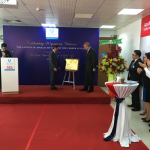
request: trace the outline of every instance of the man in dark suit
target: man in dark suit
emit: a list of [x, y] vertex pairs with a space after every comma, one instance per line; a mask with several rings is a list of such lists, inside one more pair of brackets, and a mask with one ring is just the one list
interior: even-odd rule
[[12, 57], [10, 53], [7, 49], [7, 44], [3, 43], [1, 44], [0, 55], [0, 90], [1, 88], [1, 56], [3, 58], [8, 57]]
[[[80, 91], [87, 91], [89, 93], [94, 91], [94, 77], [96, 69], [96, 62], [97, 64], [96, 58], [96, 54], [94, 50], [93, 50], [88, 42], [86, 42], [85, 44], [84, 42], [84, 47], [86, 51], [85, 67], [85, 83], [83, 89], [80, 89]], [[89, 89], [88, 91], [88, 87], [90, 85]]]
[[1, 44], [0, 57], [12, 57], [10, 53], [7, 49], [7, 44], [3, 43]]
[[59, 45], [54, 45], [53, 49], [54, 50], [50, 52], [49, 55], [49, 63], [50, 77], [51, 86], [51, 90], [57, 90], [57, 88], [55, 86], [56, 79], [57, 77], [57, 73], [59, 69], [60, 71], [59, 62], [59, 61], [57, 53], [56, 53], [59, 49]]
[[134, 111], [139, 111], [140, 109], [140, 102], [139, 91], [140, 87], [142, 84], [142, 76], [137, 73], [137, 69], [142, 67], [139, 66], [139, 62], [143, 63], [140, 57], [141, 55], [141, 51], [139, 50], [135, 50], [132, 55], [133, 61], [132, 59], [131, 63], [129, 67], [127, 64], [125, 66], [126, 68], [129, 72], [128, 76], [128, 80], [138, 81], [139, 85], [136, 89], [132, 94], [132, 104], [127, 106], [130, 107], [135, 107], [131, 110]]

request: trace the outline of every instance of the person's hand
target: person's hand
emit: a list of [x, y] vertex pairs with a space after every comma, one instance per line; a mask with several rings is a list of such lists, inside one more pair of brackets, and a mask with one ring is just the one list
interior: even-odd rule
[[1, 57], [6, 57], [5, 54]]
[[140, 62], [139, 61], [139, 65], [143, 68], [146, 68], [147, 67], [145, 63], [144, 64]]
[[95, 70], [97, 69], [93, 69], [93, 72], [97, 71]]
[[139, 74], [143, 71], [141, 68], [138, 68], [137, 71], [138, 75]]
[[54, 71], [57, 71], [57, 68], [54, 68]]
[[124, 65], [127, 70], [128, 68], [130, 67], [126, 64]]
[[58, 70], [60, 70], [60, 67], [58, 67]]

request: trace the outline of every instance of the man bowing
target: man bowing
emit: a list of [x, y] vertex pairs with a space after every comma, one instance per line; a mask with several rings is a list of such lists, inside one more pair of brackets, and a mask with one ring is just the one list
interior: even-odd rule
[[[85, 67], [85, 83], [83, 89], [80, 89], [80, 91], [87, 91], [89, 93], [94, 91], [94, 77], [96, 69], [96, 55], [95, 51], [91, 48], [90, 43], [86, 42], [85, 44], [84, 42], [84, 48], [86, 51]], [[89, 90], [88, 88], [89, 85]]]
[[0, 90], [1, 88], [1, 58], [10, 57], [12, 57], [10, 53], [7, 49], [7, 44], [6, 43], [2, 43], [1, 45], [0, 54]]
[[51, 86], [51, 90], [57, 90], [57, 88], [55, 86], [56, 79], [57, 77], [57, 73], [59, 69], [60, 71], [59, 62], [59, 61], [57, 53], [56, 53], [59, 49], [59, 45], [54, 45], [53, 49], [54, 50], [50, 52], [49, 55], [49, 63], [50, 77]]

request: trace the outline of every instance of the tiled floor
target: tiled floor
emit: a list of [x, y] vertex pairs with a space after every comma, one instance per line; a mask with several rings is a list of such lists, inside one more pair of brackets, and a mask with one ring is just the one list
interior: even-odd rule
[[[139, 115], [143, 110], [136, 112], [131, 111], [131, 108], [128, 108], [128, 113], [130, 126], [133, 131], [138, 135], [146, 146], [150, 149], [150, 133], [149, 131], [150, 127], [148, 127], [148, 124], [150, 123], [146, 123], [141, 120], [142, 117], [144, 117]], [[127, 97], [129, 98], [126, 98], [126, 102], [127, 106], [129, 104], [131, 104], [131, 97]], [[111, 104], [111, 106], [114, 108], [116, 104], [112, 99]], [[107, 92], [107, 88], [105, 87], [100, 87], [106, 92]]]

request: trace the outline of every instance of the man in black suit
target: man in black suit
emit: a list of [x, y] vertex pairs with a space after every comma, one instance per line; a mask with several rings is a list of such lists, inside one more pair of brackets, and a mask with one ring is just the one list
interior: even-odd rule
[[7, 49], [7, 44], [3, 43], [1, 44], [0, 57], [12, 57], [10, 53]]
[[49, 63], [50, 77], [51, 86], [51, 90], [57, 90], [57, 88], [55, 86], [56, 79], [57, 77], [57, 73], [59, 69], [60, 71], [59, 62], [59, 61], [57, 53], [56, 53], [59, 49], [59, 45], [54, 45], [53, 49], [54, 50], [50, 52], [49, 55]]
[[5, 58], [6, 57], [12, 57], [10, 53], [7, 49], [7, 44], [3, 43], [1, 44], [0, 55], [0, 90], [1, 88], [1, 57]]
[[135, 50], [132, 55], [133, 60], [132, 61], [129, 67], [127, 64], [125, 66], [126, 68], [129, 72], [128, 76], [128, 80], [138, 81], [139, 85], [136, 89], [132, 94], [132, 104], [127, 106], [130, 107], [135, 107], [131, 110], [134, 111], [139, 111], [140, 109], [140, 102], [139, 91], [140, 87], [142, 84], [142, 76], [137, 73], [137, 69], [142, 67], [139, 66], [139, 62], [143, 63], [140, 57], [141, 55], [141, 51], [139, 50]]
[[[85, 83], [83, 89], [80, 89], [80, 91], [87, 91], [89, 93], [94, 91], [94, 77], [96, 69], [96, 62], [97, 64], [96, 59], [96, 54], [94, 50], [93, 50], [88, 42], [87, 42], [85, 43], [84, 44], [84, 48], [86, 51], [85, 67]], [[88, 87], [90, 85], [89, 89], [88, 91]]]

